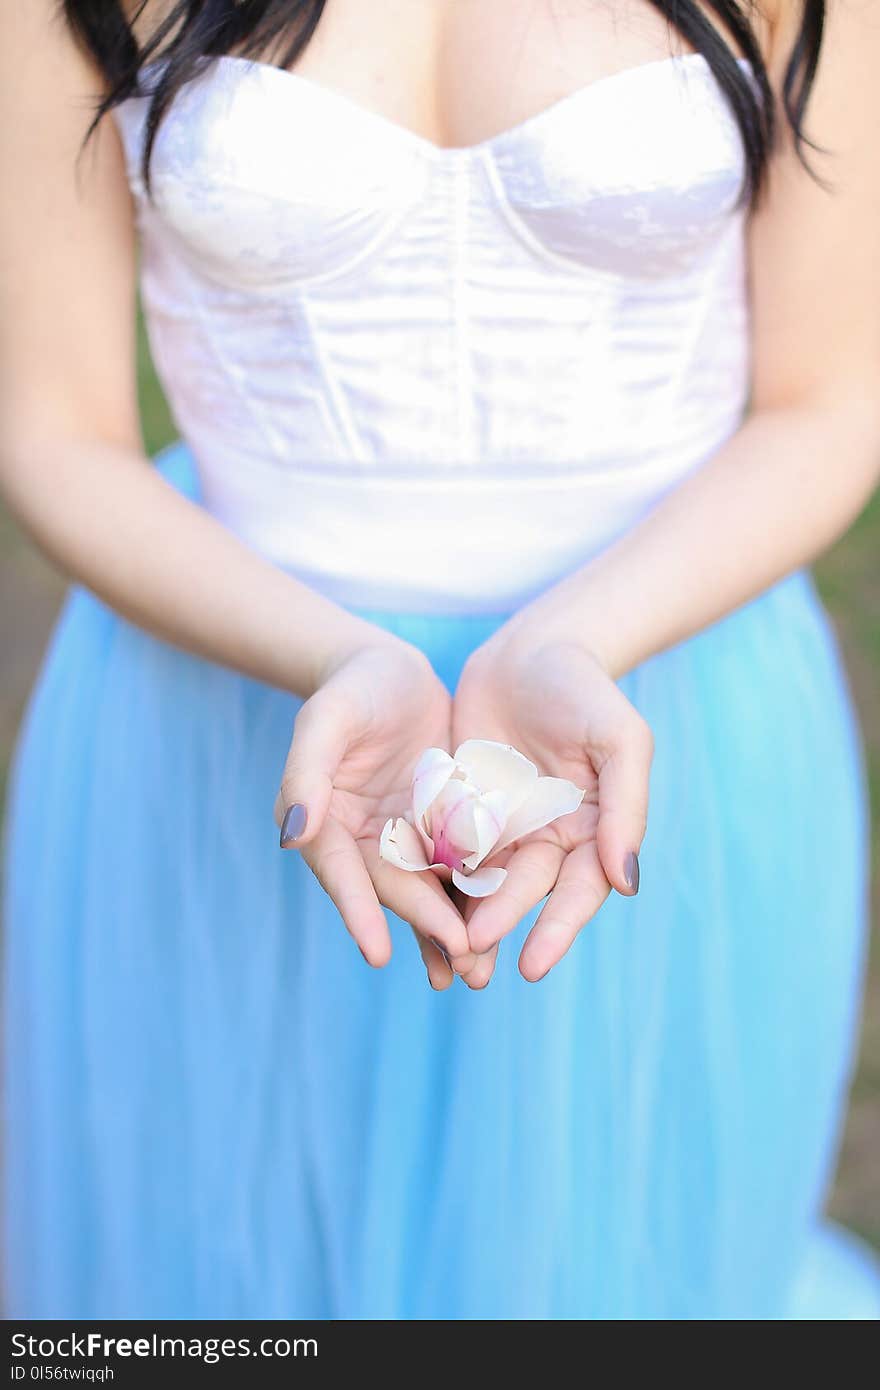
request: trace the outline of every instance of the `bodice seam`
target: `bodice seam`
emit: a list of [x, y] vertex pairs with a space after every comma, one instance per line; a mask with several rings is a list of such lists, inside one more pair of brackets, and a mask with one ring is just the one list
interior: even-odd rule
[[468, 167], [462, 164], [455, 169], [452, 191], [452, 251], [451, 312], [453, 328], [452, 361], [455, 365], [456, 412], [457, 422], [457, 452], [469, 458], [475, 455], [472, 424], [473, 402], [472, 346], [469, 332], [468, 291], [468, 225], [470, 213], [470, 175]]
[[333, 369], [317, 325], [306, 293], [300, 293], [296, 299], [312, 348], [320, 382], [324, 389], [315, 394], [320, 398], [323, 413], [331, 424], [334, 436], [341, 436], [341, 442], [350, 450], [353, 457], [359, 462], [365, 463], [370, 462], [370, 456], [364, 447], [336, 373]]
[[275, 458], [282, 464], [284, 457], [284, 441], [278, 438], [274, 429], [268, 425], [263, 412], [257, 409], [238, 372], [220, 349], [217, 335], [211, 332], [203, 307], [199, 300], [197, 288], [186, 292], [204, 344], [208, 353], [214, 360], [235, 394], [241, 402]]

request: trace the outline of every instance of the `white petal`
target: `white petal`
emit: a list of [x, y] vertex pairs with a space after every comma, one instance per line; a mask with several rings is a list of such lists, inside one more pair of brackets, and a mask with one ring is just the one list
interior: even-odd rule
[[483, 792], [499, 790], [506, 794], [508, 801], [508, 815], [517, 809], [531, 792], [538, 778], [538, 771], [535, 765], [521, 753], [510, 745], [486, 740], [470, 739], [459, 745], [454, 754], [455, 761], [464, 767]]
[[506, 793], [499, 791], [485, 793], [474, 805], [474, 823], [478, 836], [476, 850], [462, 861], [465, 869], [473, 870], [489, 855], [505, 829], [508, 808]]
[[438, 748], [428, 748], [420, 757], [414, 770], [412, 782], [413, 813], [416, 821], [426, 832], [430, 833], [430, 827], [424, 816], [432, 802], [446, 784], [455, 770], [455, 762], [447, 752]]
[[548, 824], [559, 817], [572, 812], [578, 808], [583, 800], [585, 791], [566, 779], [547, 777], [540, 777], [528, 799], [508, 819], [503, 833], [495, 847], [495, 851], [503, 849], [514, 841]]
[[500, 868], [485, 867], [467, 875], [456, 870], [452, 871], [452, 882], [464, 894], [471, 897], [483, 897], [491, 895], [499, 889], [507, 876], [507, 870]]
[[429, 864], [425, 850], [417, 831], [402, 818], [386, 821], [380, 836], [379, 857], [402, 869], [415, 872], [427, 869]]

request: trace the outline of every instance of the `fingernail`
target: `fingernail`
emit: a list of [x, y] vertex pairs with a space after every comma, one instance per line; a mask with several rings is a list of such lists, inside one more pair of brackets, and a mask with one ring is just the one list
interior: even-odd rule
[[284, 815], [280, 833], [280, 848], [287, 848], [301, 837], [305, 829], [307, 818], [307, 809], [305, 805], [300, 803], [293, 803], [286, 811]]
[[448, 966], [450, 963], [449, 956], [440, 941], [435, 938], [429, 938], [430, 942], [440, 953]]
[[633, 894], [637, 893], [639, 889], [640, 877], [640, 871], [638, 855], [634, 852], [630, 852], [625, 856], [624, 867], [624, 876], [626, 884]]

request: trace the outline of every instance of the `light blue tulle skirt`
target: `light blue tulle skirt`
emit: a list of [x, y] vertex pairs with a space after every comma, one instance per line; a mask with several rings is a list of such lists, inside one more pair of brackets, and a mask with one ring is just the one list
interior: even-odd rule
[[[638, 899], [612, 898], [545, 982], [527, 985], [515, 968], [523, 929], [504, 945], [488, 990], [432, 992], [408, 928], [393, 919], [394, 958], [384, 971], [368, 969], [300, 855], [280, 852], [272, 808], [298, 702], [293, 697], [164, 645], [74, 588], [56, 628], [19, 737], [6, 818], [5, 1260], [8, 1315], [33, 1318], [728, 1319], [867, 1318], [878, 1315], [878, 1279], [865, 1250], [822, 1224], [853, 1064], [866, 936], [866, 808], [859, 739], [834, 639], [808, 576], [799, 573], [705, 633], [639, 667], [621, 683], [656, 733], [651, 809]], [[469, 653], [501, 619], [367, 615], [425, 650], [450, 687]], [[175, 485], [193, 489], [188, 451], [178, 444], [159, 457]]]

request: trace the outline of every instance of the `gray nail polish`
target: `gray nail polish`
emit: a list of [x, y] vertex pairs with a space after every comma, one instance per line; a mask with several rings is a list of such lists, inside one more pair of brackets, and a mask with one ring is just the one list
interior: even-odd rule
[[280, 847], [287, 848], [300, 838], [305, 829], [307, 818], [307, 809], [305, 805], [300, 803], [295, 803], [288, 807], [284, 815], [280, 835]]
[[639, 889], [640, 875], [640, 869], [638, 855], [634, 852], [630, 852], [625, 856], [624, 867], [624, 877], [627, 885], [633, 894], [637, 893]]

